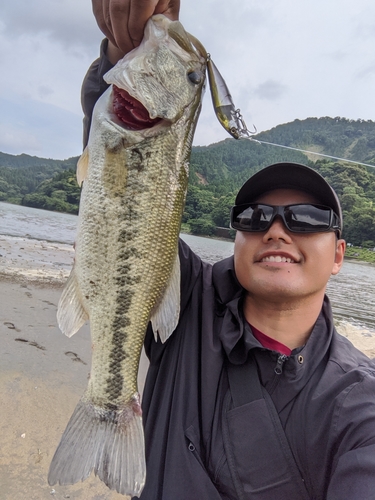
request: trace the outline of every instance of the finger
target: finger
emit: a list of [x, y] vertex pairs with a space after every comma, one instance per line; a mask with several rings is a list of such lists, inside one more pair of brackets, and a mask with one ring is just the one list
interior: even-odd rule
[[126, 53], [133, 49], [135, 46], [132, 40], [128, 30], [130, 12], [131, 4], [133, 0], [110, 0], [110, 10], [111, 32], [117, 46], [120, 50]]
[[180, 0], [159, 0], [158, 5], [157, 5], [155, 10], [155, 14], [160, 14], [158, 13], [164, 14], [164, 15], [172, 20], [178, 20], [179, 18], [180, 4]]
[[150, 17], [155, 14], [163, 14], [172, 19], [178, 19], [180, 0], [137, 0], [131, 2], [131, 6], [129, 18], [129, 34], [135, 46], [139, 45], [143, 37], [145, 25]]
[[112, 32], [111, 25], [108, 21], [109, 17], [109, 0], [92, 0], [92, 7], [93, 13], [99, 28], [108, 39], [115, 45], [116, 43], [113, 36]]

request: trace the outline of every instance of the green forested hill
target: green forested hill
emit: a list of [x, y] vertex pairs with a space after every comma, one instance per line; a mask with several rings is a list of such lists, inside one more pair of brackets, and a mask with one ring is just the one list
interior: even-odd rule
[[371, 121], [359, 120], [356, 121], [338, 117], [334, 118], [325, 117], [323, 118], [308, 118], [302, 121], [296, 120], [290, 123], [277, 126], [269, 131], [260, 133], [256, 137], [260, 140], [266, 141], [316, 152], [356, 161], [367, 163], [375, 163], [375, 122]]
[[40, 167], [55, 168], [57, 169], [66, 167], [68, 165], [75, 165], [77, 158], [71, 158], [67, 160], [59, 160], [40, 158], [35, 156], [31, 156], [26, 154], [12, 155], [0, 152], [0, 167], [8, 167], [12, 168], [19, 169], [30, 167]]
[[36, 192], [42, 183], [67, 170], [75, 170], [78, 157], [65, 160], [57, 160], [40, 158], [23, 154], [16, 156], [0, 152], [0, 201], [6, 201], [12, 203], [21, 204], [25, 195]]
[[[217, 226], [229, 227], [229, 211], [239, 187], [253, 173], [269, 164], [281, 161], [294, 161], [308, 164], [322, 173], [332, 184], [341, 199], [345, 218], [344, 237], [355, 245], [375, 246], [375, 169], [350, 163], [344, 163], [248, 140], [227, 139], [209, 146], [192, 148], [190, 181], [183, 221], [185, 229], [197, 234], [213, 235]], [[79, 189], [75, 181], [74, 171], [78, 157], [62, 161], [45, 159], [23, 155], [16, 156], [0, 153], [0, 200], [57, 211], [78, 212]], [[375, 122], [324, 117], [298, 120], [279, 126], [253, 137], [260, 140], [362, 162], [375, 165]]]

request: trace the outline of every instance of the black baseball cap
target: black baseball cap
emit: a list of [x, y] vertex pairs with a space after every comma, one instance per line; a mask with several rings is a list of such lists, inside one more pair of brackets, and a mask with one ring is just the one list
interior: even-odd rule
[[238, 192], [235, 202], [236, 205], [240, 205], [253, 202], [263, 194], [276, 189], [293, 189], [303, 191], [315, 197], [321, 204], [332, 208], [335, 213], [339, 217], [341, 230], [343, 226], [342, 212], [339, 200], [334, 190], [320, 174], [311, 168], [302, 164], [287, 162], [281, 162], [266, 167], [256, 173], [245, 182]]

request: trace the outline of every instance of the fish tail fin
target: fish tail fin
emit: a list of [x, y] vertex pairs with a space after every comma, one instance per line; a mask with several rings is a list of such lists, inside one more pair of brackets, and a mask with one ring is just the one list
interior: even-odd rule
[[51, 463], [48, 476], [48, 483], [52, 486], [57, 483], [64, 485], [74, 484], [86, 479], [92, 471], [111, 489], [123, 495], [140, 496], [145, 482], [146, 469], [144, 453], [144, 440], [142, 420], [138, 394], [128, 406], [120, 410], [104, 410], [82, 400], [78, 404], [70, 420], [58, 446]]

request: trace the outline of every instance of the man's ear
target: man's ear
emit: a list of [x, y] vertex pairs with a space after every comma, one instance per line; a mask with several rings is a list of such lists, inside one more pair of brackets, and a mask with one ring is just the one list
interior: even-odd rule
[[337, 239], [336, 243], [335, 258], [331, 274], [336, 275], [340, 270], [343, 264], [344, 260], [344, 256], [346, 248], [346, 244], [345, 240], [341, 239]]

